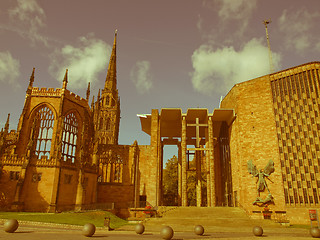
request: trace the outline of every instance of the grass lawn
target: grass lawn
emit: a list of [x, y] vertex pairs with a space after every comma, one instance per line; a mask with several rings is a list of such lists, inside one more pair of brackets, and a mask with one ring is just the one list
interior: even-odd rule
[[77, 225], [83, 225], [87, 223], [91, 223], [98, 227], [104, 227], [104, 218], [107, 217], [111, 218], [110, 227], [115, 229], [124, 225], [128, 224], [128, 222], [116, 216], [109, 212], [105, 211], [88, 211], [86, 212], [73, 212], [51, 213], [46, 213], [24, 212], [0, 212], [0, 219], [15, 219], [25, 221], [45, 222], [52, 223], [68, 224]]

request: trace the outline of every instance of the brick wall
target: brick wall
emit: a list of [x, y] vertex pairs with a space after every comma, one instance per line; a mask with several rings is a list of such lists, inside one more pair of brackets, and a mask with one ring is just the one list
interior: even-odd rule
[[[275, 204], [270, 206], [270, 210], [284, 210], [284, 202], [283, 187], [277, 139], [275, 121], [270, 84], [268, 76], [264, 76], [250, 81], [235, 85], [221, 103], [221, 108], [231, 108], [235, 110], [236, 116], [235, 120], [230, 128], [230, 146], [232, 173], [233, 191], [237, 191], [237, 196], [238, 204], [248, 211], [251, 215], [252, 211], [262, 210], [261, 208], [252, 204], [256, 200], [257, 194], [257, 187], [256, 183], [257, 179], [252, 177], [249, 173], [247, 167], [247, 162], [251, 159], [258, 169], [264, 169], [270, 159], [274, 161], [275, 172], [266, 181], [274, 200]], [[265, 198], [267, 194], [267, 189], [259, 196]]]

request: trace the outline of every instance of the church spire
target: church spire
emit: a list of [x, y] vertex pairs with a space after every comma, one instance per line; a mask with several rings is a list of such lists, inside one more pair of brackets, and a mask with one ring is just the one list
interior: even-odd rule
[[63, 82], [63, 89], [66, 89], [67, 88], [68, 78], [68, 69], [66, 69], [66, 70]]
[[117, 31], [116, 29], [115, 34], [114, 41], [112, 50], [109, 63], [106, 80], [105, 83], [105, 89], [111, 90], [115, 90], [117, 88], [116, 83], [117, 85], [116, 67], [116, 51], [117, 35]]

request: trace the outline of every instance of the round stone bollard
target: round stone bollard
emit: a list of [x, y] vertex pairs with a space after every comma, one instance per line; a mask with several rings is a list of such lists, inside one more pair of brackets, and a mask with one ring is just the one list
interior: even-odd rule
[[172, 239], [172, 238], [174, 234], [174, 233], [173, 229], [169, 226], [164, 226], [166, 227], [163, 227], [160, 233], [160, 234], [162, 238], [163, 239], [168, 240]]
[[96, 228], [94, 224], [90, 223], [88, 223], [84, 225], [82, 232], [83, 235], [87, 237], [91, 237], [95, 232]]
[[16, 231], [19, 225], [18, 221], [15, 219], [11, 219], [7, 220], [4, 224], [4, 231], [10, 233], [12, 233]]
[[143, 233], [145, 229], [144, 225], [141, 223], [140, 223], [136, 225], [135, 228], [135, 232], [138, 234], [143, 234]]
[[263, 231], [262, 227], [258, 226], [254, 226], [256, 227], [253, 227], [253, 234], [256, 236], [262, 236], [263, 235]]
[[203, 235], [204, 233], [204, 229], [202, 225], [196, 225], [194, 229], [195, 234], [198, 235]]
[[314, 227], [310, 229], [310, 233], [313, 238], [320, 238], [320, 229], [316, 227]]

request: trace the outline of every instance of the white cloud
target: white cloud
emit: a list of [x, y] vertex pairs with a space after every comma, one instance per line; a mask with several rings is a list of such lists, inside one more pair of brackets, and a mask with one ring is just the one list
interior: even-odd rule
[[[262, 44], [262, 39], [256, 39], [254, 38], [245, 45], [240, 51], [235, 51], [234, 47], [225, 47], [221, 49], [214, 50], [210, 45], [202, 45], [196, 50], [194, 52], [192, 56], [192, 62], [194, 70], [191, 74], [193, 87], [197, 91], [207, 95], [211, 95], [215, 93], [224, 94], [231, 89], [234, 84], [268, 74], [270, 71], [268, 48]], [[273, 53], [273, 62], [276, 69], [279, 69], [280, 55], [276, 53]]]
[[278, 23], [280, 31], [284, 33], [285, 46], [289, 49], [293, 49], [300, 53], [312, 46], [317, 44], [313, 42], [320, 36], [314, 36], [315, 32], [311, 31], [312, 28], [316, 28], [319, 27], [315, 23], [319, 22], [320, 14], [319, 12], [310, 13], [307, 9], [304, 8], [294, 12], [285, 9], [282, 14], [280, 18], [278, 19]]
[[[213, 14], [211, 14], [206, 16], [202, 15], [198, 18], [197, 26], [200, 31], [205, 29], [206, 26], [211, 32], [206, 31], [202, 32], [202, 33], [205, 38], [214, 39], [218, 36], [223, 35], [225, 40], [229, 35], [231, 40], [237, 38], [244, 37], [244, 34], [248, 27], [250, 19], [255, 9], [256, 9], [258, 0], [249, 0], [251, 1], [243, 0], [203, 0], [203, 7], [212, 10]], [[213, 17], [217, 16], [216, 21]], [[214, 20], [215, 24], [211, 24]], [[201, 26], [201, 28], [198, 27]]]
[[320, 51], [320, 42], [316, 43], [316, 50], [319, 51]]
[[0, 52], [0, 81], [4, 83], [8, 83], [13, 86], [16, 87], [20, 87], [16, 80], [20, 75], [20, 64], [18, 60], [13, 58], [11, 54], [7, 51], [8, 52]]
[[138, 93], [142, 94], [148, 92], [152, 87], [153, 86], [152, 77], [150, 70], [150, 62], [148, 61], [137, 61], [133, 68], [132, 68], [130, 73], [130, 77], [132, 81], [135, 85], [136, 89], [137, 89]]
[[196, 26], [199, 31], [202, 31], [203, 19], [199, 13], [198, 16], [198, 20]]
[[228, 22], [231, 20], [236, 21], [232, 23], [237, 25], [237, 29], [236, 34], [242, 36], [246, 29], [247, 29], [249, 22], [249, 20], [253, 12], [257, 5], [257, 0], [249, 0], [251, 1], [243, 0], [217, 0], [215, 1], [222, 4], [218, 14], [223, 21], [224, 22]]
[[224, 19], [224, 20], [231, 19], [246, 19], [256, 7], [257, 3], [257, 0], [249, 0], [251, 1], [243, 0], [215, 0], [217, 4], [221, 4], [220, 11], [219, 9], [218, 15]]
[[15, 24], [19, 25], [21, 29], [17, 32], [22, 36], [27, 38], [31, 40], [34, 45], [37, 42], [42, 42], [46, 46], [48, 45], [47, 38], [40, 34], [40, 30], [46, 26], [45, 22], [46, 16], [44, 11], [37, 2], [36, 0], [17, 0], [17, 6], [14, 8], [9, 10], [9, 14], [10, 18]]
[[87, 37], [80, 37], [78, 42], [78, 46], [65, 45], [64, 47], [55, 51], [50, 57], [52, 62], [49, 67], [49, 73], [54, 77], [60, 82], [61, 82], [64, 76], [66, 67], [68, 70], [68, 86], [77, 89], [86, 88], [88, 83], [89, 82], [93, 83], [98, 81], [98, 74], [102, 71], [107, 69], [107, 65], [111, 52], [111, 46], [99, 39], [96, 39], [93, 34], [92, 34]]

